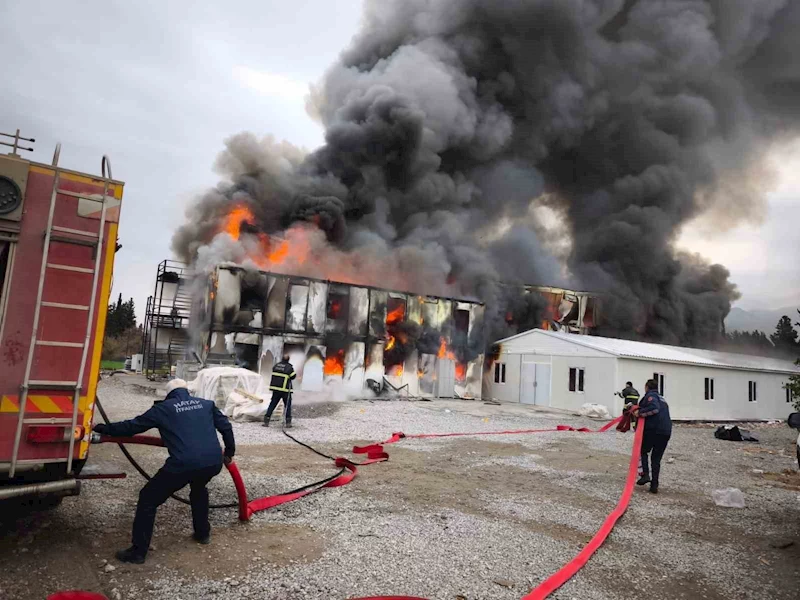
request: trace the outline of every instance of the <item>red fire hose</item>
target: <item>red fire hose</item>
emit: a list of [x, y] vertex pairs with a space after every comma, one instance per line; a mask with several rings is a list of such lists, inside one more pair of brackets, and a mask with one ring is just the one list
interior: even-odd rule
[[[248, 501], [246, 487], [237, 465], [233, 462], [226, 465], [236, 488], [240, 521], [247, 521], [254, 513], [296, 500], [325, 488], [342, 486], [351, 482], [357, 475], [357, 466], [386, 461], [390, 457], [382, 446], [406, 439], [421, 439], [442, 437], [527, 434], [562, 431], [573, 431], [591, 433], [598, 433], [607, 431], [621, 421], [622, 417], [618, 417], [596, 430], [561, 425], [548, 429], [540, 429], [405, 435], [401, 432], [397, 432], [383, 442], [351, 449], [354, 454], [366, 454], [368, 459], [359, 464], [342, 457], [334, 458], [321, 453], [286, 434], [290, 438], [320, 455], [333, 460], [335, 465], [340, 469], [339, 473], [329, 478], [290, 492]], [[577, 556], [525, 596], [521, 600], [543, 600], [570, 579], [583, 567], [611, 533], [615, 524], [627, 509], [636, 479], [644, 427], [640, 425], [636, 431], [625, 486], [617, 505], [605, 520], [596, 534]], [[159, 437], [138, 435], [128, 438], [113, 438], [109, 436], [100, 436], [100, 442], [128, 443], [164, 446]], [[374, 596], [352, 600], [426, 600], [418, 597], [403, 596]]]

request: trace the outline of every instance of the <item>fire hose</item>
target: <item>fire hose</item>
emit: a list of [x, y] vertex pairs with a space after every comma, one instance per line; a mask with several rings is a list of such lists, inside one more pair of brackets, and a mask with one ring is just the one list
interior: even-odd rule
[[[338, 460], [313, 450], [318, 454], [334, 461], [339, 470], [335, 475], [278, 495], [258, 499], [248, 503], [246, 490], [241, 474], [235, 462], [226, 463], [226, 467], [232, 478], [237, 493], [238, 501], [229, 503], [213, 504], [208, 505], [210, 509], [217, 509], [238, 508], [240, 520], [247, 521], [253, 513], [270, 508], [297, 499], [326, 487], [336, 487], [350, 482], [355, 476], [355, 465], [344, 459]], [[163, 447], [163, 442], [160, 437], [140, 435], [125, 438], [100, 435], [95, 439], [95, 443], [116, 443], [126, 458], [143, 478], [150, 482], [151, 477], [139, 464], [126, 448], [125, 444], [149, 445]], [[98, 397], [96, 397], [95, 402], [100, 413], [106, 424], [111, 423]], [[191, 505], [190, 500], [172, 493], [171, 498], [186, 505]], [[290, 436], [284, 431], [285, 435], [309, 449], [314, 450]], [[383, 460], [389, 459], [387, 454]]]
[[[555, 428], [499, 431], [422, 434], [407, 435], [399, 431], [383, 442], [352, 448], [352, 454], [367, 455], [366, 461], [357, 463], [345, 458], [328, 455], [299, 440], [291, 435], [282, 426], [282, 433], [297, 444], [322, 457], [334, 462], [339, 472], [331, 477], [312, 483], [292, 491], [248, 501], [246, 488], [236, 462], [225, 463], [233, 480], [238, 498], [237, 503], [211, 505], [211, 508], [238, 508], [240, 521], [248, 521], [253, 514], [303, 497], [325, 488], [339, 487], [349, 483], [357, 476], [357, 467], [387, 461], [389, 456], [382, 446], [399, 442], [404, 439], [420, 439], [484, 435], [510, 435], [568, 431], [591, 433], [602, 433], [621, 422], [622, 417], [618, 417], [596, 430], [559, 425]], [[543, 600], [574, 576], [588, 561], [604, 542], [628, 507], [637, 476], [644, 426], [639, 426], [636, 431], [625, 485], [621, 496], [615, 508], [606, 518], [598, 531], [577, 556], [527, 594], [521, 600]], [[128, 460], [145, 479], [150, 480], [150, 476], [141, 468], [125, 447], [124, 443], [130, 443], [163, 446], [162, 440], [158, 437], [137, 435], [129, 438], [117, 438], [101, 435], [98, 442], [116, 442]], [[403, 596], [374, 596], [352, 600], [426, 600], [418, 597]], [[108, 417], [97, 398], [96, 403], [105, 422], [109, 423]], [[172, 494], [173, 498], [185, 504], [191, 504], [188, 500]]]

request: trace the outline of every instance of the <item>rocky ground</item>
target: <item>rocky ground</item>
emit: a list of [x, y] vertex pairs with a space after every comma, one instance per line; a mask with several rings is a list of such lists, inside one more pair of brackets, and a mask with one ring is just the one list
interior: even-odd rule
[[[624, 482], [633, 434], [556, 433], [407, 440], [387, 447], [391, 461], [361, 468], [355, 481], [255, 515], [248, 524], [239, 523], [234, 509], [212, 510], [213, 540], [209, 547], [192, 543], [189, 508], [171, 500], [159, 511], [153, 548], [144, 566], [117, 564], [113, 551], [126, 546], [141, 479], [113, 444], [92, 447], [91, 462], [116, 465], [130, 473], [128, 479], [85, 482], [81, 496], [67, 499], [54, 511], [18, 513], [4, 510], [0, 518], [0, 598], [42, 600], [57, 590], [82, 589], [131, 600], [228, 598], [232, 599], [347, 598], [380, 594], [407, 594], [433, 599], [517, 599], [573, 557], [583, 547], [615, 505]], [[794, 460], [793, 433], [784, 424], [754, 426], [760, 444], [717, 441], [710, 426], [677, 426], [664, 460], [661, 494], [655, 496], [637, 488], [630, 507], [606, 543], [579, 574], [551, 597], [559, 599], [795, 599], [800, 591], [800, 480]], [[344, 455], [353, 444], [384, 439], [396, 430], [411, 433], [548, 428], [560, 423], [598, 427], [588, 420], [515, 406], [489, 406], [476, 402], [354, 401], [311, 405], [296, 404], [294, 435], [330, 454]], [[275, 494], [333, 474], [331, 463], [286, 439], [279, 430], [246, 423], [235, 425], [239, 465], [252, 498]], [[103, 382], [99, 396], [112, 419], [128, 418], [148, 408], [155, 396], [119, 375]], [[745, 492], [745, 509], [720, 508], [711, 500], [711, 490], [734, 486]], [[160, 448], [136, 447], [131, 450], [147, 471], [154, 472], [166, 456]], [[231, 479], [224, 472], [212, 482], [212, 503], [235, 500]]]

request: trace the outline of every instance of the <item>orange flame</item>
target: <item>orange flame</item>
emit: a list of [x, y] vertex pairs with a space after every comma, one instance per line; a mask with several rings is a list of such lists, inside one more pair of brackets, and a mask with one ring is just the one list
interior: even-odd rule
[[388, 336], [388, 340], [385, 346], [385, 351], [389, 351], [393, 349], [395, 345], [396, 341], [396, 337], [390, 334]]
[[343, 375], [344, 371], [344, 351], [342, 348], [325, 358], [323, 370], [325, 375]]
[[405, 315], [405, 304], [399, 304], [396, 308], [387, 314], [386, 321], [386, 325], [393, 325], [398, 323], [402, 321]]
[[402, 363], [400, 364], [395, 365], [389, 369], [389, 373], [388, 374], [389, 376], [402, 377], [402, 376], [404, 372], [404, 367]]
[[455, 366], [455, 379], [458, 381], [465, 381], [466, 377], [467, 364], [465, 363], [457, 362]]
[[251, 224], [255, 221], [254, 215], [250, 208], [243, 204], [236, 204], [228, 214], [222, 227], [223, 231], [227, 232], [233, 239], [238, 240], [241, 234], [241, 227], [244, 223]]
[[446, 340], [442, 336], [440, 339], [440, 346], [437, 354], [438, 358], [445, 358], [451, 360], [456, 360], [454, 352], [450, 349], [447, 346]]

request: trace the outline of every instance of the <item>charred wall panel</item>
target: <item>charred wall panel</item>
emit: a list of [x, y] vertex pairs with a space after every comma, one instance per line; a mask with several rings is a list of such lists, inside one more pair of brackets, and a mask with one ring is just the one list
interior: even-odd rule
[[419, 388], [418, 392], [420, 396], [427, 397], [433, 397], [436, 393], [436, 385], [438, 377], [438, 357], [434, 354], [420, 354], [418, 371], [419, 381]]
[[366, 370], [365, 379], [371, 379], [381, 383], [385, 373], [383, 362], [383, 343], [373, 343], [367, 345], [366, 364]]
[[286, 309], [289, 280], [285, 277], [278, 276], [270, 278], [273, 282], [270, 288], [268, 296], [267, 311], [266, 327], [276, 329], [284, 329], [286, 321]]
[[410, 295], [408, 299], [406, 319], [411, 322], [421, 325], [423, 320], [422, 313], [422, 307], [423, 301], [422, 297]]
[[296, 281], [292, 281], [289, 285], [289, 290], [286, 308], [286, 329], [293, 332], [304, 332], [306, 329], [306, 318], [308, 305], [309, 291], [308, 283]]
[[273, 366], [279, 362], [283, 351], [284, 340], [282, 336], [264, 336], [262, 340], [261, 349], [261, 361], [259, 367], [259, 371], [267, 383], [269, 383], [269, 377], [272, 371]]
[[324, 377], [323, 373], [326, 347], [319, 343], [309, 343], [307, 347], [305, 361], [300, 386], [303, 391], [320, 391], [323, 389]]
[[233, 323], [239, 311], [241, 296], [241, 288], [238, 272], [220, 268], [217, 272], [217, 286], [215, 302], [214, 319], [215, 324], [220, 325], [229, 325]]
[[381, 339], [385, 338], [386, 332], [385, 321], [386, 323], [387, 310], [388, 292], [373, 289], [369, 290], [370, 302], [369, 327], [369, 336]]
[[351, 335], [361, 337], [367, 336], [368, 330], [369, 291], [365, 288], [355, 287], [349, 287], [349, 304], [348, 325], [347, 332]]
[[362, 342], [351, 342], [346, 352], [345, 359], [344, 380], [347, 384], [348, 389], [355, 391], [359, 390], [364, 386], [365, 366], [365, 344]]
[[307, 318], [306, 331], [320, 334], [325, 331], [327, 308], [328, 285], [323, 282], [311, 281], [309, 287], [309, 292]]

